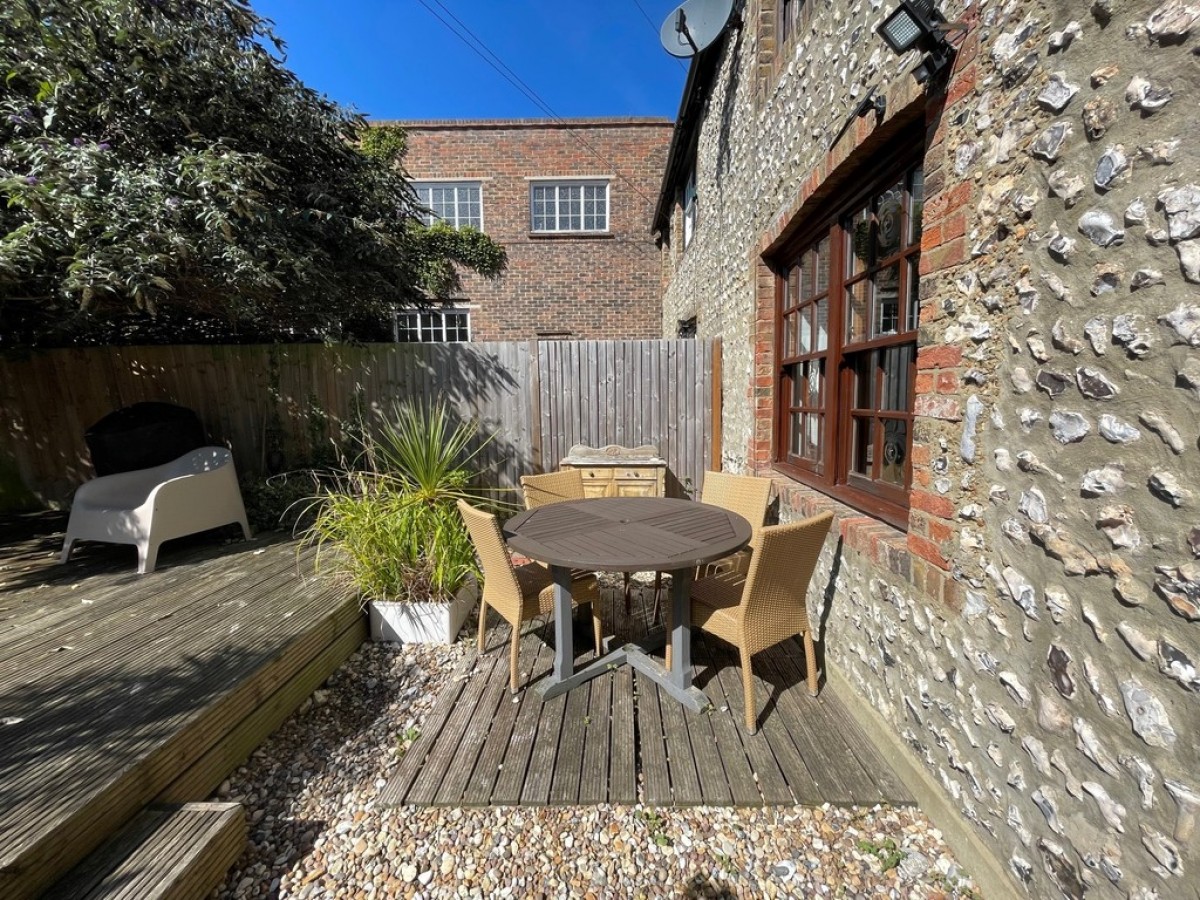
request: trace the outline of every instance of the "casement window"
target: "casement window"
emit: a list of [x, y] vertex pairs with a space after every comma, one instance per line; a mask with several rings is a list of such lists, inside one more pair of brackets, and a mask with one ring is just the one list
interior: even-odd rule
[[607, 180], [574, 180], [570, 181], [533, 181], [530, 186], [531, 231], [537, 233], [605, 232], [609, 230], [609, 193]]
[[908, 493], [911, 483], [911, 454], [918, 309], [918, 272], [923, 194], [922, 168], [910, 155], [907, 164], [893, 164], [887, 177], [873, 182], [870, 190], [852, 198], [772, 259], [777, 275], [777, 427], [776, 459], [780, 468], [860, 509], [903, 527], [907, 521]]
[[406, 309], [397, 311], [395, 318], [394, 337], [396, 342], [441, 343], [470, 341], [470, 317], [469, 310], [461, 308]]
[[424, 224], [430, 225], [437, 221], [441, 221], [455, 228], [467, 226], [483, 231], [482, 197], [482, 184], [477, 181], [458, 182], [414, 182], [413, 186], [416, 191], [419, 203], [426, 209], [420, 216]]
[[694, 235], [697, 223], [697, 202], [695, 168], [690, 171], [684, 190], [683, 199], [683, 245], [686, 250]]

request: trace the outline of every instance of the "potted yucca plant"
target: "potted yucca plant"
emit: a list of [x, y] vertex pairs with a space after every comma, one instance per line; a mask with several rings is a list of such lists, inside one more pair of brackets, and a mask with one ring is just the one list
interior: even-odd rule
[[454, 640], [469, 609], [478, 599], [476, 551], [455, 504], [460, 499], [481, 503], [481, 490], [472, 486], [479, 472], [472, 465], [486, 441], [476, 443], [476, 423], [458, 421], [444, 403], [430, 406], [400, 406], [382, 426], [377, 437], [363, 436], [357, 460], [346, 461], [311, 505], [314, 516], [306, 538], [317, 545], [317, 565], [337, 574], [355, 588], [369, 613], [373, 639], [446, 643]]

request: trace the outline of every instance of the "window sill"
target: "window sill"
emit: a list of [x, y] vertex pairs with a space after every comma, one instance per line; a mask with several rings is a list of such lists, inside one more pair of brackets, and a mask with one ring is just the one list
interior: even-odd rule
[[781, 504], [806, 517], [830, 510], [835, 516], [835, 528], [840, 535], [844, 546], [870, 558], [875, 564], [897, 576], [908, 580], [912, 578], [912, 560], [908, 547], [907, 532], [879, 517], [865, 513], [846, 504], [837, 498], [807, 485], [779, 469], [775, 469], [770, 473], [781, 499]]
[[528, 232], [528, 237], [532, 240], [608, 240], [615, 239], [616, 235], [611, 232], [577, 232], [565, 231], [563, 232]]

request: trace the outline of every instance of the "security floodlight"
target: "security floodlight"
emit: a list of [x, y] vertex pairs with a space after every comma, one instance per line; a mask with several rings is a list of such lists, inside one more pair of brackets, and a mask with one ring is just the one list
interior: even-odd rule
[[946, 40], [946, 32], [950, 30], [965, 30], [966, 26], [960, 23], [947, 23], [944, 17], [933, 4], [933, 0], [900, 0], [899, 6], [882, 22], [877, 31], [892, 51], [899, 56], [914, 48], [923, 51], [926, 55], [912, 73], [920, 84], [935, 76], [952, 61], [956, 49]]

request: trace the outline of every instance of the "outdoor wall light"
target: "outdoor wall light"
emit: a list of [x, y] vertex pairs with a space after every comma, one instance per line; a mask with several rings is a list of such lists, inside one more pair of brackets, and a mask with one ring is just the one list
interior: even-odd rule
[[882, 22], [877, 31], [892, 51], [900, 56], [913, 48], [924, 52], [925, 56], [912, 73], [918, 83], [924, 83], [938, 74], [952, 61], [956, 51], [946, 38], [946, 33], [951, 30], [965, 30], [966, 26], [960, 23], [948, 23], [931, 0], [900, 0], [900, 5]]

